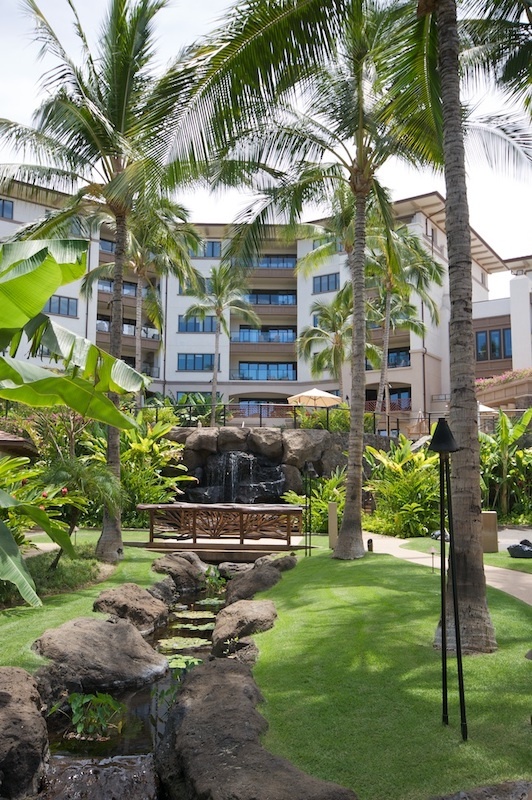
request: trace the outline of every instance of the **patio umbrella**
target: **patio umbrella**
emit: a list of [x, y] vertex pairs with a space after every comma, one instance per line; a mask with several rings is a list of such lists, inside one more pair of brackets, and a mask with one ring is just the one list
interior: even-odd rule
[[479, 413], [497, 413], [498, 410], [485, 405], [479, 402], [478, 403], [478, 409]]
[[328, 392], [314, 388], [298, 394], [288, 397], [288, 403], [294, 405], [311, 406], [315, 408], [324, 408], [338, 405], [342, 402], [339, 397]]

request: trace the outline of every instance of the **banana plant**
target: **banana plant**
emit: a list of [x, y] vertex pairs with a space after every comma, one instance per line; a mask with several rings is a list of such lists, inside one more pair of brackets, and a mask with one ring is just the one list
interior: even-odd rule
[[[500, 409], [494, 435], [479, 432], [481, 469], [483, 493], [485, 498], [493, 508], [498, 508], [503, 517], [507, 516], [510, 509], [510, 497], [513, 489], [521, 483], [527, 484], [527, 473], [530, 463], [530, 450], [522, 447], [521, 442], [523, 436], [527, 431], [532, 420], [532, 408], [528, 408], [519, 418], [514, 421]], [[516, 473], [515, 466], [518, 462], [523, 466], [523, 471], [520, 475]]]
[[[112, 357], [87, 340], [61, 327], [41, 312], [47, 301], [61, 286], [81, 278], [86, 270], [87, 242], [80, 240], [34, 240], [6, 243], [0, 247], [0, 397], [35, 407], [68, 406], [83, 415], [123, 429], [135, 427], [135, 421], [118, 411], [105, 392], [125, 393], [139, 391], [145, 384], [145, 379], [121, 361]], [[14, 583], [26, 601], [32, 605], [40, 604], [33, 582], [25, 566], [13, 534], [6, 521], [0, 521], [0, 578]], [[0, 488], [0, 509], [6, 513], [20, 512], [41, 527], [65, 552], [75, 555], [71, 542], [64, 528], [52, 520], [38, 504], [19, 500]], [[34, 355], [41, 346], [48, 348], [54, 358], [63, 360], [64, 372], [55, 372], [15, 358], [17, 351], [24, 336], [30, 341], [30, 353]]]

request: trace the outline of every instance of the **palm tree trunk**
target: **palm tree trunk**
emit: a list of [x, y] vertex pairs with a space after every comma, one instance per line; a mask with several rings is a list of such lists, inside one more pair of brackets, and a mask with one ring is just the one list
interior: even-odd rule
[[[139, 275], [137, 286], [137, 290], [135, 308], [135, 369], [140, 372], [142, 367], [141, 360], [142, 362], [142, 308], [143, 296], [142, 297], [143, 284], [142, 279]], [[137, 408], [140, 408], [142, 401], [142, 390], [136, 394], [136, 404]]]
[[353, 330], [352, 339], [350, 423], [346, 488], [346, 499], [342, 523], [333, 557], [340, 559], [362, 558], [365, 554], [362, 533], [362, 494], [363, 472], [365, 386], [365, 257], [366, 207], [367, 197], [365, 193], [356, 193], [355, 243], [354, 250], [347, 255], [353, 291]]
[[[113, 272], [113, 288], [110, 333], [110, 354], [117, 358], [121, 358], [122, 338], [122, 304], [123, 274], [127, 241], [127, 223], [126, 214], [122, 211], [115, 213], [116, 223], [116, 239], [115, 260]], [[105, 508], [103, 518], [103, 529], [96, 548], [96, 556], [104, 561], [114, 563], [123, 557], [123, 547], [121, 531], [121, 518], [120, 511], [112, 514]], [[107, 465], [118, 478], [120, 478], [120, 431], [116, 428], [109, 426], [108, 430], [107, 453]], [[119, 398], [116, 393], [110, 393], [109, 397], [118, 408]]]
[[210, 426], [215, 428], [216, 422], [217, 394], [218, 372], [218, 368], [220, 344], [220, 338], [221, 324], [219, 318], [217, 321], [215, 336], [214, 359], [212, 384], [211, 385], [212, 389], [211, 400], [211, 409]]
[[385, 314], [383, 336], [382, 360], [380, 378], [375, 412], [382, 412], [385, 393], [385, 388], [387, 380], [388, 362], [388, 358], [390, 339], [391, 295], [389, 289], [386, 294], [385, 307]]
[[[450, 426], [459, 448], [452, 456], [452, 484], [456, 563], [462, 647], [464, 652], [490, 652], [496, 649], [495, 635], [487, 607], [481, 536], [481, 504], [479, 470], [479, 447], [475, 390], [475, 355], [472, 319], [472, 292], [471, 251], [459, 78], [459, 44], [455, 0], [437, 0], [436, 9], [439, 43], [439, 64], [443, 109], [444, 147], [446, 193], [446, 226], [449, 258], [450, 316]], [[448, 649], [456, 648], [452, 610], [448, 602], [447, 615]], [[441, 630], [439, 625], [435, 642], [441, 646]], [[453, 594], [450, 590], [446, 595], [451, 600]]]

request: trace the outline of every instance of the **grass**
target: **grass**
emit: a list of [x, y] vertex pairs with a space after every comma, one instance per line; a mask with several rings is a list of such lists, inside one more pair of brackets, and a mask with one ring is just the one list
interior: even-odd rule
[[[496, 553], [484, 553], [484, 563], [490, 566], [499, 567], [527, 573], [532, 574], [532, 559], [520, 559], [512, 558], [506, 550]], [[406, 549], [412, 550], [425, 553], [430, 553], [431, 547], [434, 547], [439, 557], [440, 550], [439, 542], [434, 540], [430, 538], [416, 538], [406, 541], [401, 546]]]
[[355, 562], [335, 561], [325, 552], [301, 560], [296, 570], [283, 574], [282, 582], [261, 596], [274, 600], [279, 615], [274, 628], [256, 638], [261, 654], [253, 672], [266, 701], [261, 710], [271, 726], [263, 741], [269, 750], [285, 757], [310, 774], [353, 788], [361, 800], [425, 800], [429, 797], [518, 778], [532, 779], [530, 756], [532, 699], [530, 689], [532, 663], [523, 657], [531, 645], [532, 608], [496, 590], [488, 588], [488, 601], [498, 636], [498, 652], [464, 659], [464, 677], [470, 741], [461, 741], [455, 660], [449, 659], [449, 727], [441, 725], [441, 654], [431, 644], [439, 613], [439, 579], [429, 569], [385, 555], [371, 554]]
[[[14, 666], [21, 667], [32, 672], [45, 661], [31, 650], [31, 644], [48, 628], [56, 627], [73, 618], [94, 615], [92, 608], [94, 600], [104, 589], [113, 588], [127, 582], [134, 582], [146, 589], [162, 577], [151, 570], [151, 565], [158, 555], [140, 548], [125, 547], [124, 559], [117, 566], [106, 580], [87, 587], [81, 587], [67, 593], [43, 597], [43, 607], [31, 608], [26, 606], [7, 609], [0, 611], [0, 638], [2, 645], [0, 652], [0, 666]], [[79, 532], [77, 539], [78, 543], [94, 544], [99, 537], [99, 532]]]

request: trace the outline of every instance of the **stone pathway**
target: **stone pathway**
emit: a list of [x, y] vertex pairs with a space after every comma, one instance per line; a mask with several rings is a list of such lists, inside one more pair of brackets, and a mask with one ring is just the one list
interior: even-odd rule
[[[532, 574], [484, 565], [487, 584], [507, 593], [532, 606]], [[373, 538], [373, 552], [387, 553], [407, 561], [431, 567], [432, 563], [432, 555], [402, 548], [403, 540], [377, 534], [368, 533], [363, 535], [366, 546], [368, 538]], [[532, 533], [528, 530], [504, 528], [498, 531], [499, 551], [504, 551], [509, 544], [517, 543], [524, 538], [532, 539]], [[434, 558], [434, 568], [439, 570], [439, 549], [435, 541], [436, 554]]]

